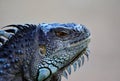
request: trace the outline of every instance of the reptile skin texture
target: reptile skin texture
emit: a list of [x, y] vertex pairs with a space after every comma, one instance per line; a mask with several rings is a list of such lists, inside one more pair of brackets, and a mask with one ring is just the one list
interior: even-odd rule
[[88, 45], [90, 41], [90, 36], [91, 36], [90, 32], [85, 26], [81, 24], [69, 23], [42, 23], [37, 25], [33, 24], [29, 24], [19, 25], [21, 24], [13, 25], [8, 25], [0, 29], [0, 81], [61, 81], [61, 75], [67, 78], [69, 77], [67, 76], [71, 74], [71, 69], [73, 66], [73, 70], [76, 71], [76, 69], [84, 64], [85, 57], [89, 58], [89, 52]]

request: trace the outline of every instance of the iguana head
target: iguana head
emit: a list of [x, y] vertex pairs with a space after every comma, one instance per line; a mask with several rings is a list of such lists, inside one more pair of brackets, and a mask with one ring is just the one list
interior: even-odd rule
[[[36, 30], [39, 35], [37, 39], [38, 39], [40, 48], [40, 54], [43, 58], [37, 66], [36, 66], [38, 70], [37, 71], [37, 75], [36, 79], [39, 81], [56, 81], [53, 78], [59, 74], [61, 75], [61, 74], [65, 76], [67, 79], [67, 75], [66, 70], [70, 75], [71, 73], [71, 66], [72, 64], [75, 71], [77, 67], [77, 65], [79, 66], [84, 63], [84, 56], [85, 54], [88, 58], [88, 52], [87, 47], [88, 49], [88, 44], [90, 41], [90, 33], [88, 29], [83, 25], [71, 23], [63, 24], [54, 23], [50, 24], [42, 23], [44, 24], [40, 24]], [[42, 35], [40, 34], [41, 32], [42, 34]], [[59, 78], [61, 78], [60, 76]], [[57, 81], [59, 81], [58, 79]]]

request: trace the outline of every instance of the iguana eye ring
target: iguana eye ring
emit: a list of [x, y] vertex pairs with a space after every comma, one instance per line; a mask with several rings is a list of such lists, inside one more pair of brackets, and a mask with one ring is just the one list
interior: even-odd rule
[[67, 36], [69, 34], [67, 32], [63, 31], [57, 31], [55, 32], [56, 36], [61, 37]]

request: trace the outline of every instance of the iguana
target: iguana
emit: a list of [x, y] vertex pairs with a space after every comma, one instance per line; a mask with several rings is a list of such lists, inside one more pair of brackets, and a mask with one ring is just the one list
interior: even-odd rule
[[90, 42], [90, 33], [88, 29], [83, 25], [82, 24], [68, 23], [62, 24], [64, 23], [42, 23], [37, 25], [31, 24], [19, 25], [21, 24], [13, 25], [9, 25], [2, 28], [1, 27], [0, 34], [0, 81], [61, 81], [61, 75], [65, 76], [67, 79], [67, 75], [72, 73], [71, 72], [71, 66], [73, 66], [74, 70], [74, 71], [84, 63], [84, 58], [85, 56], [89, 57], [88, 43]]

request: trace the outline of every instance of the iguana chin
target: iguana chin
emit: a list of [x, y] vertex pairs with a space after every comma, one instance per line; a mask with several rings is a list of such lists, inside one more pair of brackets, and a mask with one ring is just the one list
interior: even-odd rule
[[88, 29], [83, 25], [79, 24], [69, 23], [64, 24], [60, 23], [51, 23], [49, 24], [45, 23], [41, 23], [43, 24], [35, 25], [31, 24], [19, 25], [10, 25], [3, 27], [0, 31], [0, 81], [61, 81], [61, 75], [65, 76], [68, 79], [67, 74], [71, 74], [71, 65], [73, 66], [74, 70], [74, 71], [84, 63], [84, 56], [89, 56], [88, 44], [90, 41], [90, 33]]

